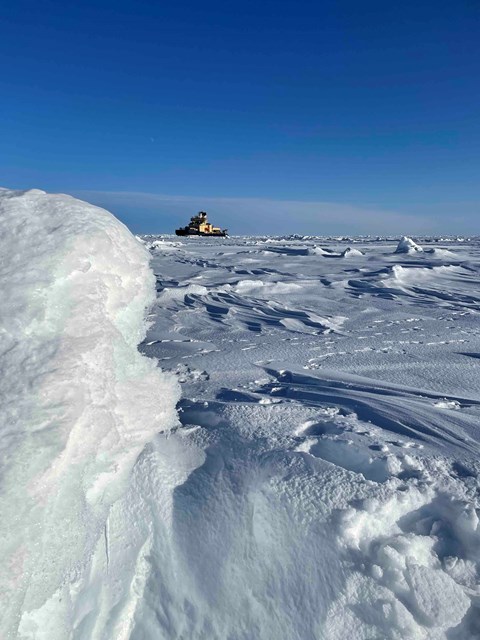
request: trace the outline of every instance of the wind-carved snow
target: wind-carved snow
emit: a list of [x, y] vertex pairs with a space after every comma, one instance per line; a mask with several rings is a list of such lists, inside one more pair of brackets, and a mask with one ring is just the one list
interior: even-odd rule
[[[152, 250], [158, 290], [156, 318], [142, 349], [182, 378], [181, 427], [169, 440], [187, 444], [200, 462], [173, 491], [172, 515], [175, 549], [159, 538], [133, 637], [268, 639], [390, 639], [461, 640], [477, 638], [480, 621], [480, 528], [478, 519], [480, 384], [477, 368], [480, 356], [478, 276], [480, 271], [480, 246], [475, 242], [446, 251], [440, 247], [396, 254], [388, 241], [357, 241], [350, 253], [341, 243], [314, 238], [233, 238], [218, 242], [185, 240], [176, 252]], [[174, 565], [183, 578], [175, 584], [168, 580]]]
[[423, 248], [419, 245], [414, 242], [410, 237], [403, 236], [400, 240], [394, 253], [411, 253], [422, 252]]
[[[4, 193], [9, 252], [3, 276], [10, 312], [1, 393], [11, 393], [8, 448], [9, 465], [3, 490], [5, 582], [9, 636], [50, 640], [164, 639], [219, 640], [389, 639], [462, 640], [477, 638], [480, 621], [479, 430], [480, 406], [478, 296], [480, 247], [477, 241], [451, 242], [448, 256], [441, 247], [420, 252], [396, 254], [394, 240], [291, 238], [174, 239], [149, 237], [140, 242], [108, 214], [67, 197]], [[145, 247], [150, 247], [157, 292], [141, 350], [151, 361], [137, 354], [136, 345], [144, 337], [143, 308], [152, 302], [152, 275], [147, 266]], [[176, 422], [177, 380], [182, 387], [177, 426], [164, 435]]]
[[[90, 616], [98, 627], [102, 606], [117, 607], [116, 617], [123, 615], [124, 630], [129, 626], [129, 613], [122, 609], [122, 601], [131, 600], [128, 582], [113, 584], [109, 523], [110, 508], [126, 493], [133, 464], [148, 442], [176, 424], [175, 404], [180, 393], [172, 377], [159, 371], [154, 361], [141, 356], [136, 347], [145, 335], [145, 309], [154, 301], [154, 279], [148, 265], [148, 253], [110, 213], [64, 195], [49, 195], [37, 190], [22, 192], [0, 190], [0, 216], [2, 249], [1, 282], [2, 286], [0, 384], [2, 402], [1, 435], [2, 465], [0, 543], [2, 610], [1, 637], [42, 639], [103, 637], [82, 627]], [[136, 573], [129, 553], [123, 549], [124, 577]]]

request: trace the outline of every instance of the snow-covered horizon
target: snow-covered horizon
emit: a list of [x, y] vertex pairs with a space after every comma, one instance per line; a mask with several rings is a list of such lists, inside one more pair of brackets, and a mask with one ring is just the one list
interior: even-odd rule
[[461, 237], [255, 236], [218, 239], [149, 235], [135, 238], [112, 214], [68, 196], [0, 190], [1, 286], [1, 504], [0, 638], [34, 640], [149, 640], [183, 638], [203, 640], [372, 640], [475, 640], [480, 626], [479, 423], [480, 414], [479, 239]]
[[[422, 243], [455, 242], [476, 242], [480, 239], [480, 235], [446, 234], [428, 235], [409, 234], [405, 235], [401, 233], [397, 234], [354, 234], [350, 235], [340, 234], [316, 234], [318, 235], [290, 233], [292, 234], [255, 234], [257, 235], [247, 234], [243, 235], [237, 234], [228, 234], [228, 236], [220, 238], [215, 238], [213, 242], [217, 244], [232, 241], [251, 242], [272, 241], [277, 242], [281, 241], [290, 242], [314, 241], [335, 242], [398, 242], [403, 238], [409, 238]], [[173, 233], [155, 233], [136, 234], [136, 237], [148, 239], [152, 238], [169, 240], [172, 239], [180, 240], [180, 238]], [[193, 236], [191, 237], [182, 237], [180, 241], [187, 242], [198, 241], [198, 237]], [[202, 242], [212, 241], [205, 238]]]

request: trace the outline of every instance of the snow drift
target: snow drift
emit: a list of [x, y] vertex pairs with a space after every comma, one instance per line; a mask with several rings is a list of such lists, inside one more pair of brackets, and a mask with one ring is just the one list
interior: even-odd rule
[[[0, 391], [4, 408], [0, 432], [3, 457], [1, 543], [2, 640], [226, 640], [368, 640], [465, 640], [479, 637], [480, 554], [478, 432], [480, 393], [478, 386], [478, 261], [472, 249], [468, 268], [407, 260], [392, 267], [382, 245], [368, 245], [368, 257], [352, 260], [313, 258], [309, 247], [276, 242], [277, 251], [258, 252], [251, 263], [244, 258], [245, 242], [216, 245], [192, 239], [164, 251], [165, 246], [139, 242], [107, 212], [65, 196], [1, 191], [0, 198], [2, 253], [3, 328]], [[137, 345], [145, 336], [144, 309], [153, 302], [154, 282], [145, 246], [150, 248], [159, 290], [142, 350], [151, 360], [139, 355]], [[174, 376], [159, 372], [157, 357], [183, 382], [178, 425], [175, 408], [179, 395]], [[325, 250], [325, 255], [340, 259], [343, 254]]]
[[111, 506], [125, 491], [131, 470], [143, 447], [158, 433], [176, 425], [175, 405], [180, 393], [172, 377], [159, 371], [155, 361], [141, 356], [136, 347], [146, 334], [145, 309], [154, 301], [154, 280], [147, 250], [108, 212], [64, 195], [48, 195], [41, 191], [14, 192], [2, 189], [0, 193], [1, 282], [2, 300], [0, 315], [1, 326], [0, 393], [3, 408], [0, 425], [2, 464], [0, 540], [0, 591], [2, 595], [1, 638], [72, 638], [80, 600], [78, 595], [95, 577], [94, 554], [99, 545], [108, 556], [106, 523]]
[[409, 237], [403, 236], [400, 240], [394, 253], [408, 253], [406, 254], [413, 253], [422, 252], [423, 248], [417, 244]]
[[[308, 243], [268, 242], [268, 251], [245, 254], [244, 239], [228, 239], [228, 247], [191, 239], [177, 253], [152, 251], [152, 264], [160, 279], [155, 321], [148, 333], [144, 352], [161, 358], [182, 376], [181, 427], [167, 442], [184, 466], [171, 486], [167, 525], [162, 520], [158, 499], [147, 511], [154, 526], [145, 588], [138, 608], [132, 639], [187, 638], [194, 640], [346, 640], [468, 640], [478, 638], [480, 579], [478, 424], [480, 414], [478, 306], [478, 277], [480, 266], [476, 246], [469, 247], [466, 266], [443, 264], [423, 252], [421, 261], [397, 257], [393, 266], [383, 243], [348, 243], [366, 254], [343, 256], [337, 241], [324, 257], [315, 258]], [[153, 466], [145, 459], [141, 477]], [[184, 462], [187, 443], [191, 462]]]
[[349, 247], [342, 252], [342, 257], [360, 257], [364, 255], [365, 254], [361, 251], [357, 249]]

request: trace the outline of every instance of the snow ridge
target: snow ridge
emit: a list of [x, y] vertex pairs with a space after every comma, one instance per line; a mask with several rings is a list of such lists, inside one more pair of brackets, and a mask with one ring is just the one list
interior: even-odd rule
[[[2, 480], [0, 486], [1, 640], [148, 640], [182, 638], [193, 640], [302, 640], [306, 639], [464, 640], [478, 638], [480, 585], [479, 422], [480, 415], [478, 297], [480, 245], [473, 240], [448, 255], [441, 248], [394, 256], [394, 246], [345, 238], [328, 243], [320, 239], [176, 239], [135, 238], [109, 213], [66, 196], [0, 191], [2, 322], [0, 367]], [[145, 338], [145, 308], [154, 302], [154, 283], [147, 248], [156, 274], [157, 295]], [[183, 390], [177, 421], [178, 382]], [[168, 375], [158, 370], [158, 361], [171, 371]]]
[[415, 243], [412, 239], [404, 235], [400, 240], [396, 249], [394, 253], [408, 253], [406, 254], [413, 253], [422, 252], [423, 248], [419, 245]]
[[90, 564], [95, 550], [100, 543], [108, 560], [108, 515], [112, 504], [124, 493], [132, 467], [148, 440], [176, 424], [175, 404], [180, 393], [172, 375], [161, 373], [154, 360], [143, 357], [136, 348], [146, 333], [145, 310], [154, 300], [154, 276], [150, 270], [148, 251], [108, 212], [65, 195], [48, 195], [38, 190], [18, 192], [1, 189], [0, 194], [1, 284], [3, 299], [0, 314], [1, 335], [0, 389], [3, 405], [0, 426], [2, 465], [0, 541], [0, 588], [3, 612], [0, 628], [1, 638], [68, 638], [78, 616], [78, 593], [87, 591], [96, 569]]

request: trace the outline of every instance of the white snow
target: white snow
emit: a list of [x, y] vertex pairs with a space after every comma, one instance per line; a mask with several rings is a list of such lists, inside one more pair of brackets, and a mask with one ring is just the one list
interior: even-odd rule
[[351, 258], [352, 257], [359, 257], [365, 255], [361, 251], [355, 248], [348, 247], [342, 252], [342, 256], [345, 257]]
[[240, 280], [232, 289], [235, 293], [244, 294], [268, 295], [273, 294], [289, 294], [293, 292], [298, 292], [302, 288], [302, 284], [295, 283], [273, 282], [264, 282], [259, 279], [254, 280]]
[[326, 252], [322, 247], [318, 246], [313, 246], [310, 250], [311, 254], [314, 255], [318, 255], [322, 256], [325, 255]]
[[181, 244], [177, 242], [169, 241], [162, 239], [157, 239], [149, 243], [146, 243], [150, 250], [169, 251], [174, 251], [178, 249], [181, 245]]
[[132, 468], [145, 443], [176, 424], [175, 404], [180, 393], [172, 377], [159, 371], [154, 361], [141, 356], [136, 348], [146, 332], [145, 309], [154, 301], [154, 279], [148, 265], [148, 253], [110, 213], [64, 195], [49, 195], [37, 190], [22, 192], [0, 190], [1, 273], [1, 327], [0, 390], [2, 409], [0, 428], [2, 453], [0, 587], [2, 598], [1, 638], [69, 638], [76, 609], [75, 593], [86, 588], [96, 570], [92, 563], [95, 549], [99, 544], [105, 557], [105, 528], [111, 505], [125, 493]]
[[[452, 256], [429, 251], [393, 254], [392, 239], [287, 237], [174, 240], [170, 237], [145, 237], [142, 245], [108, 213], [65, 196], [4, 192], [1, 197], [6, 259], [1, 276], [5, 302], [2, 397], [8, 397], [10, 416], [2, 427], [2, 445], [8, 464], [1, 495], [3, 520], [2, 587], [7, 596], [4, 637], [49, 640], [165, 639], [218, 640], [390, 639], [463, 640], [478, 638], [480, 585], [479, 460], [480, 377], [479, 295], [480, 245], [477, 240], [452, 241]], [[154, 282], [145, 247], [149, 248], [158, 292], [154, 302]], [[145, 331], [144, 312], [150, 306], [148, 333], [137, 352]], [[176, 417], [179, 382], [182, 392]]]
[[447, 249], [439, 247], [435, 247], [430, 249], [426, 249], [425, 252], [433, 255], [433, 257], [440, 259], [445, 259], [447, 260], [454, 259], [459, 256], [455, 253]]
[[400, 240], [394, 253], [411, 253], [422, 252], [423, 248], [414, 242], [410, 237], [403, 236]]
[[[168, 621], [159, 622], [166, 608], [151, 590], [139, 606], [138, 634], [222, 638], [417, 639], [476, 638], [478, 623], [476, 603], [480, 591], [479, 568], [480, 558], [478, 438], [480, 383], [477, 369], [480, 350], [477, 281], [480, 268], [480, 246], [474, 243], [450, 255], [415, 251], [422, 263], [398, 253], [394, 265], [386, 241], [358, 241], [350, 251], [338, 241], [313, 238], [233, 238], [220, 242], [186, 241], [175, 255], [153, 257], [154, 270], [166, 284], [177, 278], [177, 292], [201, 285], [201, 293], [176, 298], [175, 306], [163, 299], [172, 285], [159, 292], [159, 306], [145, 353], [158, 356], [173, 372], [186, 361], [192, 373], [184, 372], [180, 419], [184, 427], [175, 434], [207, 456], [174, 493], [175, 552], [163, 543], [154, 564], [151, 588], [160, 586], [168, 601], [187, 599], [194, 609], [173, 614], [173, 605], [168, 605]], [[169, 582], [162, 566], [168, 561], [183, 567], [181, 597]]]

